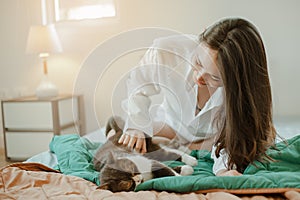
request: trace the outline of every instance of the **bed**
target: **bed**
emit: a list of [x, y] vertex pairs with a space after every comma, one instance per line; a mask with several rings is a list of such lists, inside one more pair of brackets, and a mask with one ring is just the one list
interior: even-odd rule
[[[288, 145], [281, 141], [278, 142], [277, 149], [269, 149], [268, 154], [277, 161], [267, 164], [256, 162], [257, 167], [250, 165], [246, 170], [243, 176], [237, 177], [217, 177], [213, 175], [211, 170], [213, 162], [210, 158], [210, 153], [206, 151], [192, 151], [192, 155], [198, 159], [198, 165], [194, 168], [195, 172], [192, 176], [184, 177], [165, 177], [144, 182], [137, 188], [135, 192], [125, 192], [113, 193], [109, 191], [97, 189], [99, 183], [98, 172], [94, 171], [91, 162], [93, 154], [97, 149], [105, 140], [104, 129], [100, 129], [81, 137], [76, 134], [72, 134], [59, 136], [55, 136], [49, 146], [49, 151], [40, 153], [24, 162], [11, 164], [0, 169], [0, 199], [146, 199], [241, 199], [300, 199], [300, 140], [299, 129], [289, 130], [289, 134], [287, 140]], [[183, 163], [171, 161], [165, 163], [174, 166], [180, 165]], [[287, 131], [286, 126], [276, 128], [281, 131]]]

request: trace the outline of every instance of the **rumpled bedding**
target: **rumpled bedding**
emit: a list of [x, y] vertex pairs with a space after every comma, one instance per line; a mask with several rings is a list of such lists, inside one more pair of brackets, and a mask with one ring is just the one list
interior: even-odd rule
[[[166, 177], [147, 181], [141, 184], [137, 187], [136, 191], [147, 190], [178, 192], [182, 193], [199, 191], [203, 192], [220, 191], [228, 191], [241, 194], [246, 193], [273, 193], [283, 192], [292, 189], [300, 192], [300, 135], [287, 140], [287, 143], [282, 142], [277, 144], [276, 149], [272, 148], [268, 150], [267, 154], [276, 161], [275, 162], [263, 163], [257, 161], [253, 165], [249, 165], [242, 176], [224, 177], [216, 177], [212, 172], [213, 161], [210, 157], [210, 153], [206, 151], [193, 151], [191, 155], [198, 159], [198, 164], [194, 169], [195, 173], [191, 176], [186, 176]], [[72, 175], [80, 177], [99, 185], [98, 173], [93, 169], [92, 160], [94, 153], [101, 144], [97, 143], [93, 143], [88, 140], [77, 135], [63, 135], [61, 136], [55, 136], [50, 144], [50, 150], [56, 154], [59, 163], [56, 169], [60, 171], [64, 174]], [[165, 162], [170, 166], [176, 166], [184, 164], [182, 162]]]
[[[246, 170], [243, 176], [235, 177], [215, 177], [212, 173], [212, 166], [213, 162], [210, 158], [209, 152], [201, 151], [193, 151], [191, 154], [199, 159], [198, 165], [194, 168], [195, 172], [192, 176], [184, 177], [168, 177], [156, 179], [145, 182], [138, 187], [136, 192], [127, 192], [113, 193], [109, 191], [96, 189], [99, 183], [98, 176], [98, 172], [95, 172], [91, 163], [92, 156], [101, 144], [97, 143], [92, 143], [76, 135], [55, 136], [50, 145], [52, 151], [56, 152], [58, 159], [58, 165], [55, 170], [39, 163], [18, 163], [9, 165], [0, 169], [0, 199], [91, 199], [179, 199], [226, 199], [230, 200], [239, 199], [289, 199], [291, 200], [300, 199], [300, 177], [299, 173], [300, 151], [300, 136], [297, 136], [287, 141], [288, 145], [281, 143], [277, 144], [277, 149], [269, 149], [268, 154], [277, 161], [276, 162], [268, 163], [255, 162], [256, 166], [250, 165]], [[166, 164], [177, 166], [183, 163], [178, 162], [167, 162]]]
[[292, 190], [279, 194], [249, 195], [242, 195], [237, 196], [226, 192], [212, 192], [204, 194], [193, 192], [183, 194], [163, 191], [164, 192], [153, 191], [125, 192], [113, 193], [107, 190], [100, 190], [96, 189], [97, 185], [84, 179], [74, 176], [61, 174], [57, 171], [47, 167], [39, 163], [17, 163], [1, 168], [0, 171], [0, 200], [13, 200], [17, 199], [28, 200], [40, 200], [44, 199], [55, 200], [72, 200], [76, 199], [103, 200], [132, 200], [136, 199], [151, 200], [213, 200], [235, 200], [239, 199], [252, 200], [273, 200], [282, 199], [295, 200], [300, 199], [300, 193]]
[[80, 136], [76, 134], [67, 134], [69, 135], [54, 136], [49, 146], [50, 150], [56, 154], [58, 163], [58, 165], [54, 168], [60, 171], [64, 174], [69, 175], [80, 177], [95, 183], [98, 185], [100, 184], [99, 179], [99, 172], [95, 171], [93, 165], [92, 159], [97, 150], [101, 145], [101, 143], [90, 142], [89, 140]]
[[195, 151], [191, 154], [198, 159], [198, 166], [194, 167], [195, 172], [192, 176], [186, 177], [166, 177], [160, 180], [154, 179], [146, 182], [140, 185], [136, 190], [147, 190], [151, 189], [160, 190], [164, 190], [180, 192], [199, 191], [205, 192], [208, 191], [218, 191], [224, 189], [231, 192], [240, 193], [246, 192], [249, 193], [252, 191], [256, 192], [261, 191], [262, 193], [275, 191], [285, 190], [289, 188], [294, 188], [300, 191], [300, 135], [299, 135], [287, 140], [287, 143], [281, 142], [276, 145], [276, 149], [272, 148], [267, 151], [268, 155], [275, 160], [274, 162], [264, 163], [256, 161], [253, 165], [249, 165], [244, 172], [242, 176], [231, 176], [217, 177], [213, 175], [212, 170], [213, 161], [210, 157], [210, 153], [202, 151]]
[[28, 200], [40, 200], [47, 199], [51, 200], [84, 199], [96, 200], [103, 199], [125, 199], [129, 200], [136, 199], [152, 200], [161, 199], [181, 199], [204, 200], [205, 196], [202, 194], [189, 193], [191, 194], [178, 194], [172, 193], [151, 191], [131, 192], [125, 192], [115, 193], [105, 190], [96, 190], [97, 185], [91, 182], [75, 176], [66, 175], [62, 174], [57, 171], [38, 163], [17, 163], [0, 169], [0, 200], [13, 200], [17, 199]]

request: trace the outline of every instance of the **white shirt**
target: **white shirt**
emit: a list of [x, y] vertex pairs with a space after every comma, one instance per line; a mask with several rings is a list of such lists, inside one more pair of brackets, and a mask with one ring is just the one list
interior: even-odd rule
[[[191, 59], [194, 53], [195, 48], [199, 45], [198, 37], [194, 35], [175, 35], [170, 37], [159, 38], [155, 40], [152, 46], [146, 53], [136, 68], [131, 73], [127, 83], [128, 95], [128, 99], [122, 102], [122, 106], [128, 115], [125, 126], [125, 130], [129, 128], [140, 130], [151, 136], [153, 135], [152, 121], [161, 121], [166, 123], [174, 129], [183, 144], [206, 138], [212, 136], [217, 131], [212, 122], [214, 118], [215, 113], [221, 105], [223, 101], [222, 94], [223, 87], [218, 88], [210, 98], [201, 111], [195, 117], [195, 111], [197, 103], [197, 93], [198, 87], [193, 80], [193, 71], [191, 65]], [[163, 98], [161, 103], [153, 103], [153, 98], [159, 95]]]

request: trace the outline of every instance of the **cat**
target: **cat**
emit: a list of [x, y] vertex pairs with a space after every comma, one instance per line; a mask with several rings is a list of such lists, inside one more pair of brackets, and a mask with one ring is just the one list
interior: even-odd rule
[[[93, 159], [94, 169], [100, 172], [99, 178], [101, 184], [97, 189], [105, 189], [113, 192], [128, 191], [134, 191], [139, 184], [150, 179], [168, 176], [190, 175], [194, 172], [192, 166], [197, 165], [197, 159], [181, 151], [167, 147], [166, 145], [161, 145], [153, 143], [151, 137], [146, 137], [147, 153], [142, 155], [128, 147], [118, 143], [119, 139], [123, 133], [122, 129], [124, 126], [124, 121], [119, 117], [114, 117], [109, 118], [106, 128], [107, 141], [98, 149]], [[170, 160], [174, 160], [181, 161], [187, 164], [187, 165], [180, 166], [172, 169], [161, 162]], [[114, 134], [110, 136], [112, 128], [114, 130]]]

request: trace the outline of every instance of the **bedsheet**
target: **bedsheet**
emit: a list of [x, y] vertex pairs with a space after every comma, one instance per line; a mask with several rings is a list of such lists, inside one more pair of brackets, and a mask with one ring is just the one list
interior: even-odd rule
[[[250, 164], [245, 171], [243, 176], [229, 177], [217, 177], [213, 175], [212, 170], [213, 161], [210, 157], [210, 153], [206, 151], [193, 151], [192, 155], [198, 159], [198, 165], [194, 168], [195, 172], [192, 176], [176, 177], [166, 177], [147, 181], [141, 184], [137, 187], [137, 191], [146, 190], [152, 190], [176, 192], [194, 192], [229, 191], [236, 194], [259, 193], [279, 193], [293, 189], [300, 192], [300, 137], [299, 135], [287, 140], [287, 145], [283, 142], [277, 143], [277, 149], [269, 149], [267, 153], [271, 157], [277, 161], [275, 162], [265, 163], [255, 162], [255, 166]], [[50, 149], [57, 155], [58, 163], [57, 169], [65, 174], [81, 177], [99, 185], [99, 181], [98, 177], [99, 173], [94, 170], [92, 164], [92, 158], [94, 153], [101, 144], [92, 142], [76, 135], [64, 135], [60, 136], [55, 136], [50, 144]], [[182, 162], [165, 162], [171, 166], [183, 165]]]

